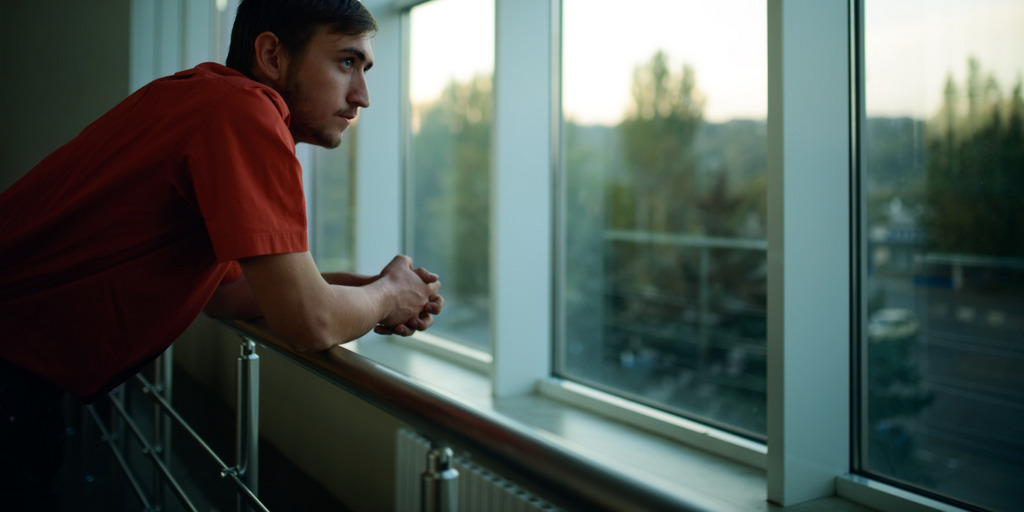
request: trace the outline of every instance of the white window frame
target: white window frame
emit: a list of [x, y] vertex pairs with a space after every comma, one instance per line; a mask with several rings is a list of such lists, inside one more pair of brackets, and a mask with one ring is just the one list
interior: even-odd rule
[[[554, 208], [558, 155], [558, 0], [495, 0], [496, 26], [494, 158], [492, 181], [492, 358], [479, 358], [479, 368], [491, 368], [492, 392], [496, 397], [538, 392], [610, 414], [640, 426], [766, 470], [767, 500], [785, 506], [836, 495], [888, 510], [957, 510], [944, 504], [851, 475], [851, 352], [853, 272], [852, 165], [852, 0], [770, 0], [768, 4], [769, 120], [768, 159], [768, 360], [767, 447], [571, 383], [551, 378], [553, 331]], [[361, 119], [357, 153], [357, 271], [371, 273], [402, 249], [402, 209], [381, 207], [381, 191], [393, 191], [396, 204], [401, 202], [405, 91], [404, 72], [407, 31], [404, 13], [419, 0], [364, 0], [381, 25], [373, 44], [377, 62], [368, 79], [373, 96], [373, 112]]]
[[850, 8], [847, 0], [777, 0], [768, 3], [768, 233], [767, 489], [769, 501], [786, 506], [835, 494], [835, 478], [850, 471], [850, 300], [851, 286], [850, 175]]

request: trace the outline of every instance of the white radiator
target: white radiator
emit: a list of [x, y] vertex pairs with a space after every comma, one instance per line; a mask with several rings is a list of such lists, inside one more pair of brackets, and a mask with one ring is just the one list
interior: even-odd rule
[[[556, 507], [481, 466], [456, 455], [454, 459], [454, 466], [458, 473], [458, 512], [562, 512], [560, 508]], [[396, 448], [396, 512], [421, 512], [421, 478], [427, 467], [427, 455], [430, 449], [430, 444], [428, 440], [409, 430], [403, 428], [398, 430]]]

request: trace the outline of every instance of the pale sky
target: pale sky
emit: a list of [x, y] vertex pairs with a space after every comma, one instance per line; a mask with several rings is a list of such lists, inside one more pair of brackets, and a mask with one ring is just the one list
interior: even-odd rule
[[[567, 117], [581, 123], [616, 124], [630, 106], [633, 69], [662, 49], [670, 58], [670, 69], [677, 73], [685, 62], [696, 70], [697, 86], [706, 96], [705, 117], [713, 122], [734, 118], [765, 119], [767, 110], [766, 7], [764, 0], [563, 0], [563, 111]], [[869, 115], [909, 115], [923, 118], [933, 114], [939, 103], [945, 78], [951, 71], [960, 83], [965, 76], [968, 56], [977, 56], [986, 71], [995, 73], [1005, 95], [1024, 73], [1024, 8], [1021, 0], [868, 0], [865, 10], [867, 33], [865, 85]], [[466, 81], [476, 74], [493, 72], [494, 39], [493, 0], [436, 0], [413, 9], [411, 91], [414, 103], [434, 98], [451, 79]]]
[[984, 73], [994, 73], [1004, 95], [1008, 95], [1024, 73], [1024, 2], [1016, 0], [877, 0], [866, 3], [865, 14], [867, 30], [865, 84], [868, 115], [907, 115], [920, 118], [931, 117], [940, 105], [946, 78], [952, 73], [957, 84], [962, 88], [967, 72], [968, 57], [977, 57]]
[[412, 102], [417, 103], [434, 99], [453, 78], [459, 82], [466, 82], [476, 75], [494, 73], [494, 0], [435, 0], [413, 8], [410, 35], [410, 77]]

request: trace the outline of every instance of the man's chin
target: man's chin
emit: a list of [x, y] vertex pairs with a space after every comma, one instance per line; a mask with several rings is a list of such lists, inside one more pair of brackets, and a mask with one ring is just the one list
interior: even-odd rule
[[318, 146], [328, 149], [332, 149], [336, 148], [341, 145], [342, 138], [339, 134], [336, 138], [329, 140], [325, 140], [320, 143], [317, 143]]
[[339, 129], [335, 128], [331, 129], [313, 129], [300, 124], [296, 124], [290, 127], [293, 139], [297, 143], [304, 143], [331, 149], [338, 147], [341, 144], [344, 128]]
[[303, 142], [329, 149], [337, 148], [341, 144], [342, 138], [342, 132], [334, 133], [328, 133], [324, 132], [322, 133], [318, 133]]

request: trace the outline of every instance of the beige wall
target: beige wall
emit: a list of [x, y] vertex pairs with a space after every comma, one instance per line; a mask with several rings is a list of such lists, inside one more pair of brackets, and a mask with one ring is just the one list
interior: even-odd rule
[[3, 64], [3, 78], [0, 83], [0, 189], [5, 189], [46, 156], [79, 133], [82, 129], [129, 94], [129, 0], [51, 1], [25, 0], [2, 0], [0, 4], [0, 60]]
[[[328, 384], [318, 377], [266, 349], [258, 349], [261, 376], [260, 435], [355, 512], [375, 512], [393, 510], [395, 445], [396, 430], [400, 425], [395, 419]], [[205, 317], [200, 317], [174, 345], [174, 361], [189, 375], [206, 384], [227, 403], [233, 405], [235, 398], [235, 364], [240, 351], [238, 336]], [[265, 478], [272, 469], [264, 468], [260, 472]]]

